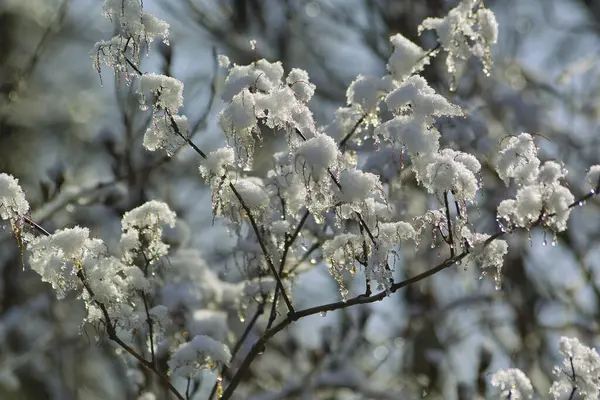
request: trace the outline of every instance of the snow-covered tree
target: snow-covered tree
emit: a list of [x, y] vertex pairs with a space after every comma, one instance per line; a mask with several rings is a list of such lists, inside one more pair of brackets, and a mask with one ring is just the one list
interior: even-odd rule
[[[21, 332], [33, 350], [7, 352], [0, 369], [0, 385], [15, 392], [21, 383], [17, 368], [38, 357], [37, 373], [46, 374], [54, 398], [65, 398], [66, 379], [49, 368], [60, 353], [37, 351], [65, 338], [94, 340], [103, 345], [102, 362], [113, 371], [85, 381], [108, 386], [102, 389], [74, 384], [75, 393], [144, 399], [319, 398], [470, 398], [473, 391], [490, 398], [597, 398], [600, 388], [597, 326], [587, 320], [598, 315], [599, 294], [592, 261], [580, 258], [573, 262], [582, 266], [576, 277], [546, 266], [535, 290], [512, 290], [524, 281], [523, 259], [514, 255], [537, 243], [546, 246], [547, 263], [560, 264], [554, 249], [594, 244], [593, 238], [576, 238], [592, 231], [586, 220], [598, 219], [596, 196], [600, 188], [600, 166], [597, 159], [574, 171], [549, 148], [544, 133], [489, 129], [487, 150], [478, 144], [482, 137], [463, 138], [475, 129], [479, 103], [489, 95], [475, 90], [493, 77], [493, 50], [500, 37], [495, 13], [480, 0], [460, 0], [442, 15], [424, 16], [412, 39], [400, 33], [389, 34], [388, 55], [379, 73], [361, 72], [346, 86], [345, 99], [324, 123], [318, 121], [313, 103], [320, 91], [306, 70], [259, 54], [260, 41], [223, 36], [229, 47], [246, 48], [248, 61], [237, 64], [235, 54], [213, 54], [215, 70], [208, 105], [198, 118], [190, 116], [189, 93], [172, 66], [171, 32], [176, 26], [161, 19], [141, 0], [104, 0], [103, 13], [114, 25], [113, 37], [98, 41], [91, 51], [92, 65], [104, 85], [111, 73], [120, 103], [116, 112], [126, 127], [122, 144], [109, 134], [98, 140], [114, 162], [108, 183], [79, 171], [85, 187], [56, 178], [54, 194], [31, 204], [15, 173], [0, 172], [0, 216], [23, 269], [50, 285], [55, 296], [24, 304], [1, 316], [0, 343]], [[92, 220], [69, 218], [76, 207], [97, 203], [110, 205]], [[57, 303], [67, 307], [56, 324], [39, 310]], [[548, 325], [564, 320], [568, 326], [541, 333], [530, 317]], [[39, 326], [19, 326], [21, 315], [32, 311]], [[339, 5], [313, 1], [305, 13]], [[511, 353], [542, 350], [548, 355], [513, 357]], [[562, 286], [554, 287], [545, 275], [562, 274]], [[196, 135], [210, 125], [221, 137]], [[152, 54], [162, 53], [162, 66], [152, 66]], [[61, 219], [45, 222], [62, 208], [67, 212]], [[211, 201], [200, 199], [205, 181]], [[462, 85], [470, 86], [474, 93], [462, 95]], [[428, 68], [437, 68], [437, 81], [431, 78]], [[541, 295], [550, 300], [537, 311]], [[519, 306], [536, 315], [514, 312]], [[210, 112], [221, 98], [221, 111]]]

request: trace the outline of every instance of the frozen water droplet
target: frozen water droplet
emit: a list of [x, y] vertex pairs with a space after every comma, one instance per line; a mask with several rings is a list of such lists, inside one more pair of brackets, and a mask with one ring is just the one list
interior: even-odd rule
[[327, 313], [327, 311], [321, 311], [320, 314], [321, 317], [326, 317]]
[[317, 260], [313, 258], [311, 260], [310, 258], [310, 263], [313, 264], [313, 265], [317, 263]]
[[542, 243], [543, 246], [547, 246], [547, 241], [545, 238]]

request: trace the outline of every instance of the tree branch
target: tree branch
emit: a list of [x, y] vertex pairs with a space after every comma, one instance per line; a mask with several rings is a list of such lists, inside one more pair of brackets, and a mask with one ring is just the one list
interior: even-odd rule
[[[264, 299], [263, 302], [259, 303], [256, 311], [252, 318], [249, 322], [244, 331], [241, 337], [239, 338], [234, 347], [231, 354], [232, 360], [240, 349], [260, 316], [264, 313]], [[208, 398], [208, 400], [212, 400], [217, 391], [219, 385], [219, 381], [217, 380], [214, 385]], [[228, 371], [228, 367], [226, 365], [222, 367], [221, 376], [222, 376]]]
[[[109, 338], [140, 362], [140, 364], [151, 371], [158, 376], [165, 386], [180, 400], [185, 400], [185, 399], [172, 384], [169, 379], [158, 370], [152, 362], [147, 360], [134, 349], [121, 340], [117, 333], [114, 325], [106, 307], [104, 304], [95, 299], [95, 294], [93, 290], [90, 286], [84, 274], [83, 269], [79, 269], [77, 272], [77, 276], [90, 297], [91, 301], [95, 303], [100, 309], [103, 315], [107, 334]], [[49, 232], [39, 225], [27, 217], [23, 217], [23, 220], [39, 232], [46, 236], [52, 236]]]
[[345, 153], [345, 147], [347, 142], [352, 136], [356, 131], [360, 125], [364, 120], [366, 118], [367, 114], [365, 114], [361, 116], [361, 117], [356, 123], [353, 127], [350, 132], [348, 132], [344, 138], [340, 141], [339, 146], [343, 154], [344, 151]]
[[288, 312], [293, 314], [295, 312], [294, 308], [285, 291], [285, 287], [284, 287], [280, 277], [269, 255], [268, 251], [260, 233], [257, 223], [252, 215], [251, 211], [245, 203], [233, 184], [231, 182], [229, 185], [234, 194], [237, 198], [241, 204], [249, 219], [267, 263], [270, 270], [273, 275], [280, 290], [285, 303], [288, 309]]
[[450, 212], [448, 198], [448, 191], [444, 191], [444, 200], [446, 216], [447, 222], [448, 234], [447, 238], [450, 249], [450, 253], [451, 257], [454, 257], [455, 253], [452, 226], [450, 218]]
[[245, 359], [232, 379], [220, 400], [226, 400], [230, 399], [245, 373], [258, 354], [262, 352], [267, 343], [271, 338], [298, 319], [324, 312], [333, 311], [350, 307], [359, 304], [366, 304], [381, 301], [390, 294], [414, 283], [418, 282], [447, 268], [466, 257], [467, 253], [465, 252], [453, 258], [448, 259], [442, 263], [422, 273], [401, 282], [395, 283], [388, 291], [382, 291], [374, 295], [370, 296], [359, 295], [346, 301], [340, 301], [310, 308], [290, 314], [282, 321], [271, 329], [267, 330], [259, 340], [255, 343]]

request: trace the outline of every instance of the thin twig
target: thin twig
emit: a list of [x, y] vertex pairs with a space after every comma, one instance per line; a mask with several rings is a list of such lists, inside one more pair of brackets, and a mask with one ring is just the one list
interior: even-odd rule
[[[280, 277], [283, 274], [287, 257], [290, 247], [294, 244], [310, 214], [311, 213], [307, 209], [301, 219], [293, 233], [290, 236], [286, 235], [286, 241], [284, 247], [278, 272]], [[276, 311], [277, 301], [279, 294], [279, 288], [277, 285], [274, 295], [269, 319], [267, 325], [266, 329], [270, 328], [274, 322], [276, 317]]]
[[288, 310], [288, 312], [293, 314], [295, 311], [293, 306], [287, 295], [280, 277], [272, 261], [261, 234], [258, 226], [250, 210], [232, 183], [229, 183], [230, 188], [241, 204], [249, 219], [258, 241], [268, 266], [276, 281]]
[[[235, 345], [232, 351], [232, 359], [233, 359], [242, 346], [248, 336], [256, 323], [258, 319], [264, 312], [264, 301], [258, 304], [258, 308], [246, 327], [242, 335], [238, 340]], [[208, 400], [212, 400], [218, 389], [219, 381], [217, 380], [214, 385], [208, 398]], [[221, 375], [222, 377], [228, 370], [227, 364], [222, 368]]]
[[450, 211], [448, 199], [448, 191], [444, 191], [444, 200], [446, 216], [448, 232], [448, 236], [447, 236], [450, 249], [450, 256], [454, 258], [455, 252], [452, 226], [450, 216]]
[[571, 378], [573, 382], [573, 387], [569, 397], [569, 400], [571, 400], [574, 398], [575, 392], [576, 392], [578, 388], [576, 384], [576, 375], [573, 361], [573, 357], [570, 357], [569, 360], [570, 360], [571, 372]]
[[176, 134], [180, 137], [191, 147], [204, 159], [208, 158], [207, 157], [206, 154], [187, 137], [184, 136], [181, 132], [179, 128], [170, 111], [166, 110], [165, 111], [170, 120], [171, 125], [173, 128]]
[[153, 321], [150, 315], [147, 298], [146, 299], [146, 295], [142, 290], [141, 297], [143, 301], [144, 306], [146, 315], [146, 321], [149, 329], [148, 334], [150, 344], [151, 362], [156, 369], [156, 359], [154, 347], [154, 338], [153, 325]]
[[360, 125], [364, 120], [366, 118], [367, 114], [365, 114], [361, 116], [361, 117], [356, 123], [353, 127], [350, 132], [348, 132], [344, 138], [340, 141], [339, 146], [343, 154], [344, 150], [345, 152], [345, 147], [347, 142], [352, 136], [356, 131]]

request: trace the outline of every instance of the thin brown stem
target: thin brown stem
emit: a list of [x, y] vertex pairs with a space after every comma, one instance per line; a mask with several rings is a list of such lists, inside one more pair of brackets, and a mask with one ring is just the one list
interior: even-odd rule
[[[302, 228], [307, 220], [310, 214], [310, 213], [307, 209], [304, 214], [293, 233], [290, 236], [286, 235], [286, 239], [284, 247], [278, 272], [280, 277], [284, 272], [285, 264], [287, 259], [287, 255], [289, 250], [296, 240], [300, 233]], [[267, 325], [267, 330], [271, 327], [275, 320], [276, 316], [276, 311], [277, 301], [279, 294], [279, 287], [277, 286], [275, 290], [270, 316]]]
[[184, 136], [181, 132], [179, 128], [170, 111], [166, 110], [165, 111], [170, 120], [170, 123], [173, 129], [177, 135], [181, 138], [195, 151], [204, 159], [208, 158], [207, 157], [205, 153], [197, 146], [192, 142], [190, 138]]
[[258, 226], [250, 210], [232, 183], [229, 183], [230, 188], [242, 206], [247, 215], [258, 241], [268, 266], [275, 279], [284, 300], [288, 309], [288, 312], [293, 314], [295, 311], [293, 306], [287, 295], [280, 277], [272, 261], [261, 234]]
[[[258, 319], [264, 312], [264, 301], [258, 304], [258, 308], [246, 327], [242, 335], [236, 343], [232, 351], [232, 360], [240, 349], [252, 330]], [[219, 381], [217, 380], [214, 385], [208, 398], [208, 400], [212, 400], [218, 389]], [[228, 371], [228, 367], [225, 365], [221, 372], [221, 377]]]
[[444, 191], [444, 201], [446, 217], [447, 222], [448, 234], [447, 239], [450, 249], [450, 257], [454, 257], [455, 253], [455, 249], [453, 237], [453, 233], [451, 221], [450, 216], [450, 211], [448, 197], [448, 191]]
[[342, 152], [346, 151], [345, 150], [346, 144], [347, 142], [352, 136], [363, 122], [367, 115], [368, 114], [365, 114], [361, 116], [361, 117], [356, 123], [353, 127], [340, 142], [339, 146]]
[[145, 292], [141, 292], [141, 297], [143, 302], [146, 315], [146, 321], [149, 329], [148, 334], [149, 339], [150, 343], [150, 348], [151, 360], [152, 364], [156, 369], [156, 359], [154, 347], [154, 338], [153, 325], [153, 321], [150, 315], [148, 303]]

